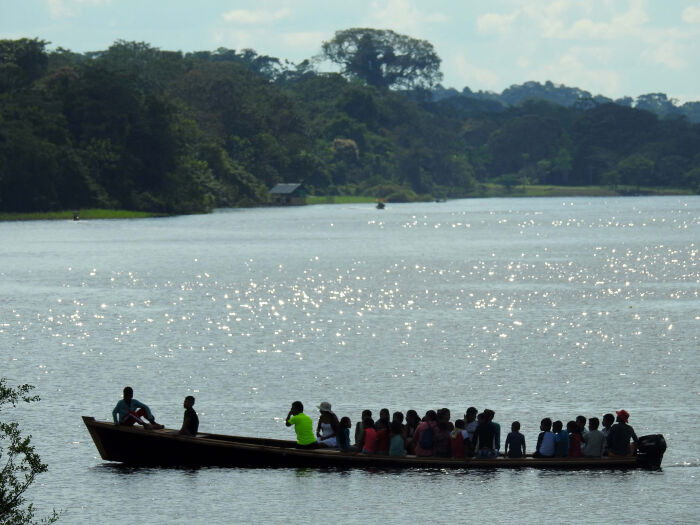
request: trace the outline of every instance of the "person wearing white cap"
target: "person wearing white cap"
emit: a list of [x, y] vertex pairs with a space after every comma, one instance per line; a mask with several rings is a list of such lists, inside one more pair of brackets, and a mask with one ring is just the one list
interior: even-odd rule
[[317, 425], [316, 434], [318, 443], [327, 447], [337, 447], [337, 441], [336, 434], [339, 429], [339, 420], [331, 408], [331, 403], [324, 401], [318, 407], [320, 414], [319, 420]]

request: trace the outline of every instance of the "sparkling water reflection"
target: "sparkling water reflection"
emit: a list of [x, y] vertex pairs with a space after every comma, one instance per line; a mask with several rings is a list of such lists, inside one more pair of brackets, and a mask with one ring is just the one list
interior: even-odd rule
[[[66, 508], [65, 523], [93, 523], [105, 516], [122, 516], [124, 502], [135, 492], [157, 507], [145, 522], [193, 522], [280, 521], [298, 499], [315, 520], [341, 513], [350, 522], [367, 521], [349, 494], [360, 494], [368, 509], [387, 508], [386, 521], [432, 518], [461, 519], [471, 510], [499, 521], [540, 522], [543, 509], [585, 509], [587, 520], [613, 521], [612, 511], [601, 504], [612, 491], [628, 502], [627, 516], [634, 521], [684, 521], [699, 510], [690, 495], [699, 462], [695, 415], [698, 408], [699, 197], [614, 199], [490, 199], [387, 206], [383, 211], [364, 205], [317, 206], [291, 209], [223, 210], [213, 215], [130, 221], [0, 223], [3, 246], [0, 270], [0, 343], [6, 356], [3, 376], [37, 385], [43, 402], [14, 413], [31, 431], [51, 469], [35, 492], [38, 505]], [[664, 432], [670, 444], [663, 473], [433, 472], [354, 472], [119, 469], [102, 465], [78, 417], [84, 413], [107, 419], [125, 383], [170, 427], [180, 424], [182, 397], [194, 393], [203, 430], [280, 437], [290, 436], [282, 421], [291, 400], [302, 399], [310, 408], [327, 399], [339, 413], [355, 419], [363, 408], [418, 409], [448, 406], [458, 415], [469, 405], [494, 407], [503, 427], [517, 418], [532, 449], [540, 417], [572, 418], [626, 407], [638, 433]], [[516, 505], [490, 505], [501, 496]], [[662, 489], [673, 498], [657, 498]], [[260, 506], [260, 493], [271, 495]]]

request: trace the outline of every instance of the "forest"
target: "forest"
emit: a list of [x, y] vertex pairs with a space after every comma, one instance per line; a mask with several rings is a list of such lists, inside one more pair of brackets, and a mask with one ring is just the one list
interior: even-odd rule
[[[469, 91], [451, 92], [441, 87], [440, 60], [430, 43], [388, 31], [356, 28], [336, 32], [334, 38], [320, 45], [320, 56], [336, 64], [339, 72], [319, 72], [317, 56], [296, 65], [249, 49], [194, 52], [164, 51], [143, 42], [117, 41], [105, 51], [77, 53], [61, 48], [47, 50], [49, 43], [39, 39], [0, 40], [0, 212], [25, 212], [98, 208], [133, 210], [167, 214], [202, 213], [217, 207], [255, 206], [269, 203], [268, 190], [278, 182], [302, 182], [310, 195], [363, 195], [395, 202], [481, 196], [489, 185], [500, 185], [506, 192], [523, 185], [603, 186], [635, 193], [658, 187], [700, 194], [700, 125], [677, 111], [659, 115], [641, 101], [635, 106], [600, 98], [580, 97], [572, 103], [557, 103], [536, 95], [503, 102], [504, 98]], [[540, 91], [551, 84], [536, 84]]]

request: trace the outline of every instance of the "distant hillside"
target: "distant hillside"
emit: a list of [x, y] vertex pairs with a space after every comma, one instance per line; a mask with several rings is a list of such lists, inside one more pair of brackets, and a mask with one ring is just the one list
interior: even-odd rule
[[597, 105], [607, 103], [614, 103], [618, 105], [649, 111], [662, 118], [675, 118], [684, 117], [693, 123], [700, 123], [700, 102], [687, 102], [679, 106], [674, 98], [669, 99], [665, 93], [652, 93], [641, 95], [635, 100], [631, 97], [624, 97], [616, 100], [600, 95], [593, 95], [589, 92], [578, 88], [555, 84], [549, 81], [542, 84], [535, 81], [530, 81], [520, 85], [513, 85], [503, 90], [501, 94], [485, 91], [472, 92], [467, 86], [460, 92], [455, 89], [446, 89], [440, 85], [434, 89], [433, 94], [435, 101], [453, 97], [460, 97], [497, 102], [504, 107], [517, 106], [528, 100], [542, 100], [567, 107], [575, 107], [581, 109], [589, 109]]

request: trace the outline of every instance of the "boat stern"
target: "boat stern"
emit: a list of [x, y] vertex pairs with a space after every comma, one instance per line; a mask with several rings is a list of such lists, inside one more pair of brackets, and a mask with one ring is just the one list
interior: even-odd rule
[[654, 470], [661, 468], [662, 459], [667, 447], [664, 436], [660, 434], [644, 435], [638, 439], [637, 448], [637, 458], [639, 465], [645, 468]]

